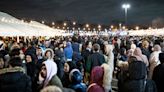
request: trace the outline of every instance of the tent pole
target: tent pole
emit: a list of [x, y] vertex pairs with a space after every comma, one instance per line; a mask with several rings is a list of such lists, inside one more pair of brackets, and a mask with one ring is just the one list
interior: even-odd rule
[[19, 43], [19, 36], [17, 36], [17, 43]]
[[24, 36], [24, 41], [26, 44], [26, 36]]

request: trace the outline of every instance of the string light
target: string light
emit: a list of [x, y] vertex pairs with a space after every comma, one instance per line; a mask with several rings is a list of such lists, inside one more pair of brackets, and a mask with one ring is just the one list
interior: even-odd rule
[[98, 25], [99, 30], [101, 27], [101, 25]]
[[52, 21], [52, 25], [55, 25], [54, 21], [53, 23]]
[[89, 26], [89, 24], [86, 24], [87, 29]]
[[73, 22], [73, 25], [76, 25], [76, 22]]
[[67, 26], [67, 23], [65, 21], [63, 25], [66, 26]]
[[111, 29], [115, 28], [113, 27], [115, 26], [111, 25]]
[[42, 21], [42, 25], [43, 24], [46, 22]]

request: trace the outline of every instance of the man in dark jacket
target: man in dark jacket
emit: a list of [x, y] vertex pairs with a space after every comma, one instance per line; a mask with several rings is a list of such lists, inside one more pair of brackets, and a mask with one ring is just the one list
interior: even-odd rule
[[78, 42], [76, 41], [78, 41], [77, 37], [74, 36], [72, 39], [73, 42], [72, 45], [73, 52], [80, 53], [79, 49], [80, 47]]
[[142, 61], [136, 61], [129, 64], [129, 68], [128, 72], [129, 70], [129, 75], [128, 80], [125, 81], [122, 86], [123, 86], [123, 90], [120, 92], [157, 92], [156, 86], [154, 82], [154, 81], [146, 79], [146, 73], [147, 75], [146, 66]]
[[88, 56], [90, 56], [92, 53], [92, 42], [91, 41], [87, 41], [85, 45], [86, 45], [85, 51], [84, 49], [81, 54], [85, 61], [86, 63]]
[[99, 53], [100, 49], [100, 45], [98, 44], [94, 44], [93, 47], [93, 54], [89, 56], [87, 61], [86, 64], [86, 72], [90, 73], [92, 69], [96, 66], [101, 66], [104, 62], [105, 64], [105, 59], [103, 55]]
[[154, 70], [152, 79], [155, 81], [157, 88], [158, 92], [164, 92], [164, 87], [163, 89], [164, 81], [164, 53], [160, 53], [159, 55], [159, 59], [161, 63], [161, 65], [160, 63], [157, 67], [156, 66]]
[[9, 68], [7, 68], [0, 70], [0, 92], [32, 92], [31, 87], [31, 81], [29, 77], [24, 73], [25, 71], [21, 66], [22, 64], [21, 59], [18, 57], [13, 57], [9, 62]]

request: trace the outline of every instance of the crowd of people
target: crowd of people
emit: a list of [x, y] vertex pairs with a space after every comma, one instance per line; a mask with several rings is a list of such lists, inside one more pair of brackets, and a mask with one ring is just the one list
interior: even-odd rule
[[[164, 88], [162, 88], [164, 84], [164, 36], [157, 37], [153, 36], [113, 36], [110, 37], [106, 36], [81, 36], [75, 35], [71, 37], [57, 37], [46, 39], [33, 38], [28, 40], [20, 39], [19, 43], [16, 40], [9, 37], [7, 38], [0, 37], [0, 92], [65, 92], [164, 92]], [[114, 89], [113, 86], [112, 81], [115, 77], [118, 81], [117, 85], [118, 89]]]

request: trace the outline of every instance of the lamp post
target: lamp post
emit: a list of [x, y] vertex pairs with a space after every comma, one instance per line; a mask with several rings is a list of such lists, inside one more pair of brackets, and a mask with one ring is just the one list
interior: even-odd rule
[[122, 5], [122, 8], [125, 9], [125, 25], [127, 25], [127, 17], [128, 9], [131, 7], [130, 4], [126, 3]]

